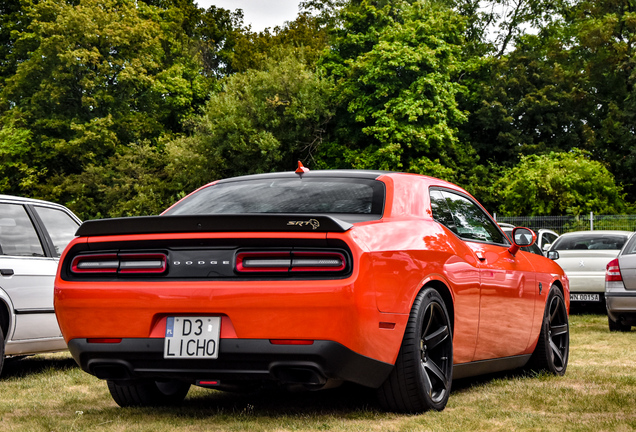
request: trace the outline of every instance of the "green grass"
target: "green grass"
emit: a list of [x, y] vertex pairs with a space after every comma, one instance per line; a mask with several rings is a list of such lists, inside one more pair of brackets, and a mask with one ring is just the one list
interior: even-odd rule
[[401, 415], [382, 412], [376, 405], [373, 392], [363, 388], [351, 386], [321, 392], [291, 393], [281, 391], [244, 395], [217, 392], [193, 387], [183, 406], [176, 408], [148, 409], [121, 409], [111, 399], [105, 383], [79, 370], [67, 353], [35, 356], [7, 363], [0, 381], [0, 431], [277, 431], [506, 431], [517, 430], [540, 431], [631, 431], [636, 429], [636, 330], [629, 333], [609, 333], [605, 315], [573, 315], [571, 319], [571, 342], [569, 367], [565, 377], [513, 373], [456, 381], [447, 408], [441, 412], [432, 412], [419, 415]]

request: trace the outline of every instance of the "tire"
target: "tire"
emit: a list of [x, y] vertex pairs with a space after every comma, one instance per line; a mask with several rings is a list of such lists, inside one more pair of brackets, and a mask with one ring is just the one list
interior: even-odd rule
[[132, 384], [119, 384], [113, 381], [107, 380], [108, 388], [115, 402], [121, 407], [132, 407], [173, 406], [182, 403], [186, 396], [190, 387], [189, 383], [178, 381], [150, 381], [136, 382]]
[[619, 321], [614, 321], [608, 316], [609, 331], [612, 332], [620, 331], [621, 332], [630, 332], [631, 330], [631, 325], [626, 325]]
[[547, 300], [540, 332], [538, 342], [530, 361], [531, 370], [540, 371], [544, 371], [560, 376], [564, 375], [567, 368], [569, 353], [569, 326], [568, 315], [563, 295], [559, 288], [554, 285], [550, 288]]
[[418, 413], [430, 410], [444, 410], [448, 400], [452, 381], [453, 361], [452, 329], [446, 306], [440, 294], [434, 288], [426, 288], [419, 293], [411, 310], [402, 344], [394, 367], [390, 375], [378, 390], [378, 398], [381, 405], [385, 410], [406, 413]]

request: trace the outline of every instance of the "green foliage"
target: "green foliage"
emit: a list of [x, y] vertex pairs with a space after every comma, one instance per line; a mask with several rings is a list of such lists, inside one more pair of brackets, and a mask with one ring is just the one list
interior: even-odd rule
[[293, 21], [257, 34], [243, 24], [242, 10], [200, 9], [194, 0], [6, 0], [0, 4], [0, 192], [53, 199], [68, 204], [84, 217], [157, 213], [183, 194], [213, 179], [250, 173], [292, 169], [299, 158], [312, 168], [368, 168], [417, 172], [453, 181], [465, 187], [492, 210], [516, 215], [632, 211], [627, 201], [636, 202], [636, 184], [631, 175], [636, 169], [636, 7], [631, 0], [397, 0], [308, 0], [301, 2], [301, 14]]
[[463, 40], [463, 20], [451, 10], [426, 1], [375, 2], [363, 0], [351, 3], [344, 11], [344, 28], [337, 33], [335, 42], [323, 61], [324, 68], [335, 78], [338, 107], [334, 134], [338, 143], [331, 143], [321, 154], [325, 166], [399, 170], [417, 172], [451, 178], [457, 166], [469, 160], [470, 150], [457, 140], [457, 126], [465, 120], [465, 114], [457, 108], [456, 95], [463, 90], [456, 80], [461, 67], [459, 59]]
[[331, 96], [332, 88], [330, 82], [313, 72], [307, 65], [300, 51], [285, 50], [275, 57], [267, 60], [261, 70], [253, 70], [228, 77], [224, 82], [222, 91], [211, 96], [206, 106], [204, 115], [195, 122], [195, 129], [192, 136], [179, 138], [167, 144], [167, 151], [171, 162], [167, 169], [177, 190], [189, 191], [209, 181], [229, 176], [294, 169], [298, 160], [310, 160], [322, 138], [324, 125], [332, 116]]
[[500, 201], [499, 213], [503, 215], [558, 215], [571, 214], [576, 215], [593, 213], [600, 214], [620, 214], [625, 208], [621, 188], [615, 184], [613, 175], [600, 163], [591, 159], [588, 153], [575, 149], [567, 153], [558, 153], [552, 152], [548, 154], [523, 156], [516, 166], [503, 170], [500, 180], [494, 185], [494, 192]]

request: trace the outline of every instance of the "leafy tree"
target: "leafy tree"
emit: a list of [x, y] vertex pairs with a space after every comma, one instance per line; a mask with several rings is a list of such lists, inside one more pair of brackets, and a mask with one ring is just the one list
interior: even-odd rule
[[[16, 149], [14, 140], [8, 140], [12, 130], [29, 131], [23, 134], [19, 150], [4, 151], [0, 172], [6, 180], [3, 185], [3, 192], [40, 196], [65, 202], [73, 200], [72, 191], [64, 189], [67, 177], [79, 174], [89, 167], [100, 167], [112, 158], [125, 154], [129, 143], [149, 142], [154, 146], [163, 135], [180, 132], [187, 119], [195, 115], [207, 97], [212, 84], [202, 73], [201, 64], [182, 30], [184, 18], [178, 9], [162, 9], [131, 0], [82, 0], [75, 2], [42, 0], [26, 10], [30, 24], [16, 39], [16, 50], [32, 49], [31, 55], [19, 64], [14, 75], [6, 80], [6, 85], [0, 94], [0, 107], [3, 111], [0, 121], [0, 148]], [[17, 169], [28, 173], [29, 182], [16, 173]]]
[[425, 1], [408, 2], [404, 1], [391, 2], [362, 0], [353, 2], [344, 8], [343, 27], [337, 32], [335, 42], [323, 61], [324, 67], [335, 80], [338, 106], [332, 141], [320, 151], [323, 166], [386, 169], [420, 172], [455, 179], [454, 172], [458, 165], [471, 162], [470, 151], [457, 140], [457, 126], [465, 120], [465, 114], [457, 108], [456, 96], [462, 89], [457, 80], [461, 66], [459, 58], [463, 41], [463, 20], [450, 9]]
[[194, 124], [194, 131], [191, 136], [178, 138], [167, 144], [168, 158], [171, 162], [168, 168], [174, 190], [189, 191], [212, 180], [236, 175], [294, 169], [298, 160], [310, 161], [323, 136], [325, 123], [332, 117], [332, 86], [330, 82], [313, 72], [302, 56], [302, 51], [288, 49], [267, 60], [261, 70], [252, 70], [228, 77], [224, 82], [222, 91], [212, 95], [206, 106], [204, 114]]
[[493, 191], [501, 203], [498, 211], [503, 215], [560, 215], [571, 214], [575, 215], [586, 214], [592, 211], [598, 214], [619, 214], [626, 209], [621, 186], [616, 185], [613, 175], [599, 162], [591, 159], [589, 153], [576, 149], [566, 153], [551, 152], [547, 154], [522, 156], [517, 165], [503, 170], [500, 180], [495, 184]]

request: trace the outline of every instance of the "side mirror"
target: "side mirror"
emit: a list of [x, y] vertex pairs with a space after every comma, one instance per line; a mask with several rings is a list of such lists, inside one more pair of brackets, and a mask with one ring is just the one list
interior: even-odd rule
[[552, 260], [557, 260], [559, 259], [559, 255], [558, 251], [554, 250], [548, 252], [547, 257]]
[[520, 227], [515, 227], [512, 232], [512, 238], [513, 244], [508, 250], [513, 257], [521, 247], [525, 247], [530, 246], [535, 243], [537, 238], [536, 233], [528, 228]]

